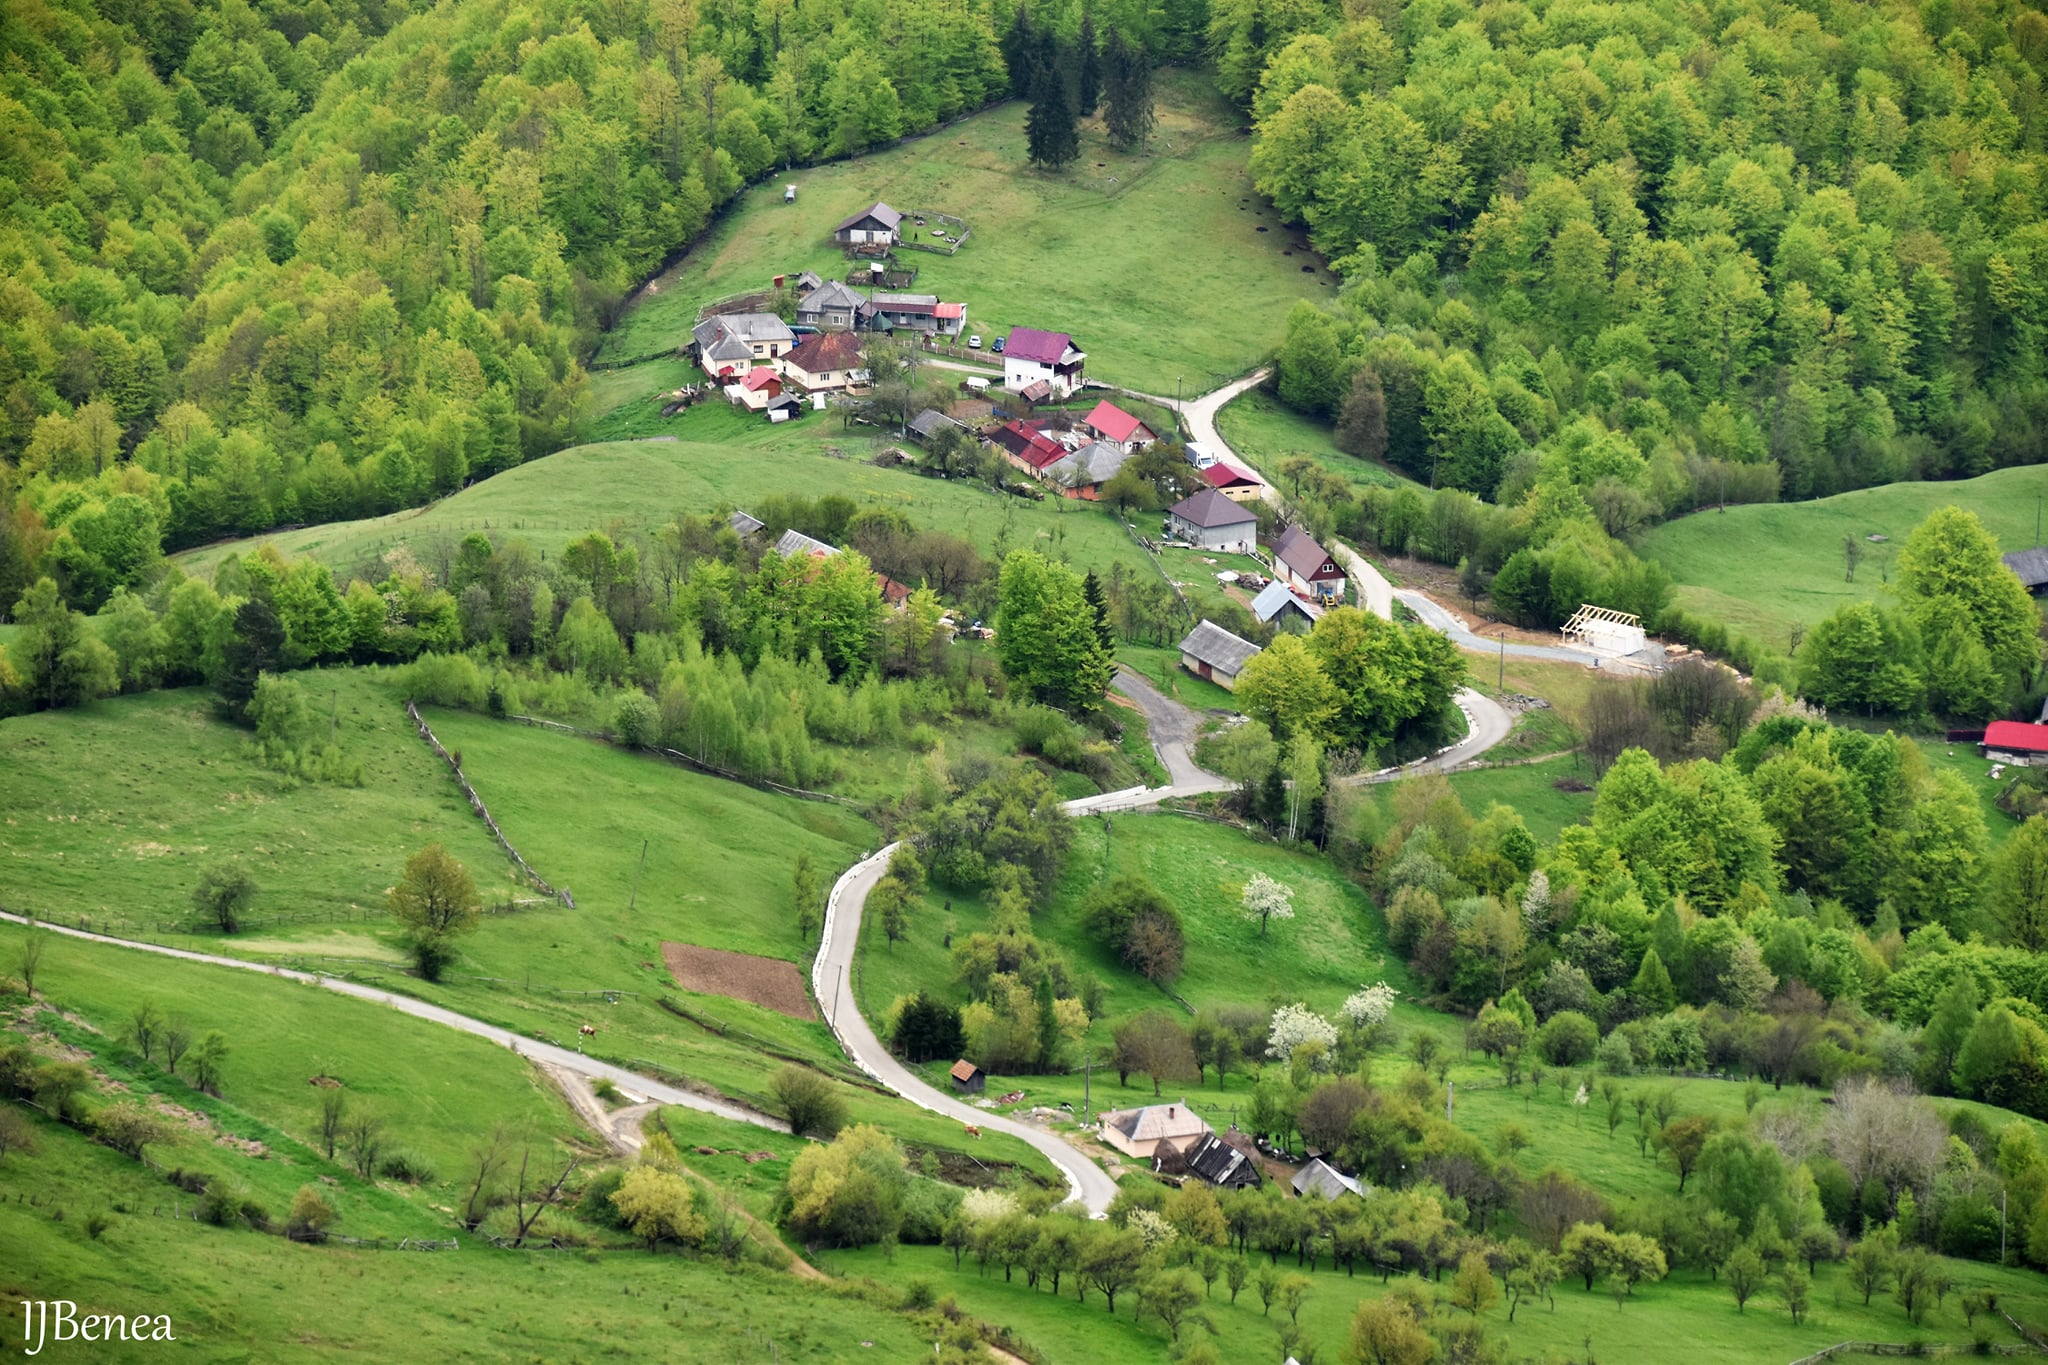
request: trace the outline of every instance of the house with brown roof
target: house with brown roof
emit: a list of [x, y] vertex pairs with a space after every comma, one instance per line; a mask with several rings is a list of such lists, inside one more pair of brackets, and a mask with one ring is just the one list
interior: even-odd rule
[[1104, 1114], [1100, 1123], [1103, 1140], [1117, 1150], [1138, 1159], [1151, 1161], [1163, 1143], [1182, 1152], [1196, 1140], [1213, 1132], [1211, 1126], [1188, 1108], [1184, 1099], [1177, 1104], [1159, 1104]]
[[864, 385], [869, 377], [863, 365], [860, 340], [852, 332], [830, 332], [809, 336], [782, 360], [783, 369], [793, 384], [810, 393], [836, 392]]
[[903, 215], [880, 201], [842, 220], [833, 230], [834, 241], [842, 245], [868, 247], [893, 245], [900, 239], [899, 228]]
[[1256, 545], [1257, 517], [1215, 488], [1205, 488], [1174, 504], [1167, 512], [1167, 530], [1174, 537], [1203, 549], [1248, 554]]
[[1019, 419], [1014, 419], [986, 435], [987, 439], [1001, 451], [1009, 462], [1037, 478], [1049, 466], [1068, 455], [1066, 448], [1046, 434], [1043, 429]]
[[1099, 440], [1115, 445], [1129, 452], [1141, 450], [1156, 440], [1157, 436], [1142, 420], [1124, 411], [1106, 399], [1099, 402], [1082, 421], [1081, 425]]
[[954, 1064], [949, 1073], [955, 1089], [964, 1093], [981, 1093], [985, 1090], [986, 1074], [979, 1066], [968, 1060], [961, 1059]]
[[1273, 545], [1272, 552], [1276, 575], [1294, 589], [1324, 602], [1341, 601], [1345, 592], [1346, 574], [1329, 553], [1297, 524], [1288, 527]]

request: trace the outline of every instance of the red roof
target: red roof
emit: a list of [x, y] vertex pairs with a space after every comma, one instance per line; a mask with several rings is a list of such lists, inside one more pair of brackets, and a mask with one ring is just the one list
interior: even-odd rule
[[2010, 721], [1994, 721], [1987, 726], [1982, 744], [1985, 748], [2013, 752], [2048, 753], [2048, 725], [2023, 723]]
[[1256, 486], [1259, 482], [1253, 476], [1219, 461], [1198, 472], [1213, 486], [1220, 489], [1250, 485]]
[[1120, 444], [1127, 442], [1140, 433], [1148, 438], [1153, 434], [1141, 420], [1119, 408], [1108, 400], [1101, 400], [1083, 422], [1106, 439]]
[[1073, 345], [1071, 337], [1063, 333], [1053, 333], [1025, 327], [1017, 327], [1010, 332], [1006, 341], [1004, 353], [1006, 357], [1049, 365], [1056, 365]]
[[780, 377], [772, 370], [764, 368], [751, 369], [742, 381], [742, 387], [749, 391], [757, 391], [772, 385], [777, 386], [779, 391]]
[[966, 307], [965, 303], [956, 303], [940, 302], [935, 309], [935, 316], [942, 319], [964, 318]]
[[1063, 446], [1047, 437], [1041, 431], [1018, 420], [1012, 420], [993, 433], [990, 439], [1035, 471], [1039, 470], [1068, 454]]
[[906, 602], [912, 590], [884, 574], [877, 572], [874, 575], [882, 599], [886, 605], [893, 607]]

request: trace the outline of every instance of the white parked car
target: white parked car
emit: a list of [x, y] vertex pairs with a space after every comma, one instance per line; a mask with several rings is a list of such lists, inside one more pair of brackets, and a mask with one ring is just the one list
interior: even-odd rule
[[982, 339], [979, 334], [969, 335], [967, 344], [970, 349], [980, 349], [982, 346]]

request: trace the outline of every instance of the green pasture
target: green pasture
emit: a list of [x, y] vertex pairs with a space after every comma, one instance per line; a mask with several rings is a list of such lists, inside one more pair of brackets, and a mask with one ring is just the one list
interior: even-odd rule
[[1358, 486], [1423, 489], [1422, 485], [1386, 464], [1349, 455], [1336, 447], [1330, 425], [1285, 407], [1269, 392], [1261, 387], [1245, 393], [1221, 409], [1216, 416], [1217, 431], [1235, 453], [1292, 495], [1298, 491], [1281, 473], [1282, 464], [1295, 457], [1307, 457], [1324, 470]]
[[1473, 816], [1482, 816], [1495, 801], [1515, 808], [1539, 844], [1549, 846], [1566, 826], [1589, 820], [1593, 806], [1593, 791], [1561, 791], [1555, 783], [1575, 781], [1593, 785], [1592, 767], [1581, 754], [1568, 754], [1531, 763], [1509, 763], [1450, 774], [1448, 783]]
[[[1891, 567], [1901, 543], [1930, 512], [1949, 504], [1975, 512], [2007, 552], [2035, 545], [2041, 499], [2048, 494], [2048, 468], [2021, 465], [1965, 481], [1898, 483], [1803, 503], [1761, 504], [1702, 510], [1656, 527], [1643, 537], [1640, 550], [1663, 563], [1676, 580], [1680, 607], [1751, 635], [1771, 651], [1788, 652], [1794, 628], [1810, 626], [1851, 601], [1887, 601]], [[1844, 544], [1853, 538], [1862, 553], [1853, 582], [1848, 581]]]
[[[741, 195], [700, 242], [641, 295], [599, 350], [600, 362], [651, 356], [683, 344], [702, 304], [740, 292], [770, 289], [773, 276], [811, 269], [828, 278], [845, 276], [848, 264], [830, 238], [836, 222], [880, 199], [903, 211], [933, 210], [965, 218], [972, 231], [955, 256], [905, 250], [898, 257], [919, 270], [913, 290], [968, 304], [969, 329], [990, 342], [1019, 324], [1072, 333], [1089, 355], [1090, 376], [1167, 395], [1180, 379], [1191, 397], [1250, 367], [1280, 339], [1287, 310], [1296, 299], [1334, 297], [1335, 280], [1251, 188], [1237, 115], [1194, 73], [1161, 72], [1157, 85], [1158, 131], [1143, 155], [1109, 149], [1098, 120], [1083, 125], [1081, 157], [1064, 173], [1044, 174], [1025, 165], [1022, 103], [1010, 102], [884, 152], [767, 179]], [[785, 183], [799, 190], [794, 206], [782, 202]]]

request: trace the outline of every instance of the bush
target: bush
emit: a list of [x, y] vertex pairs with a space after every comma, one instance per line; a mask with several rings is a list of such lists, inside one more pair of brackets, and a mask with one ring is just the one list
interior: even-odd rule
[[323, 1238], [327, 1229], [336, 1219], [336, 1210], [315, 1185], [303, 1185], [295, 1194], [290, 1209], [287, 1228], [288, 1235], [303, 1240], [317, 1240]]
[[416, 1186], [432, 1183], [436, 1174], [430, 1163], [416, 1153], [400, 1150], [385, 1156], [379, 1166], [379, 1173], [385, 1177]]
[[945, 1223], [960, 1210], [964, 1195], [959, 1188], [934, 1179], [915, 1179], [910, 1182], [903, 1201], [903, 1219], [899, 1235], [899, 1241], [910, 1244], [933, 1245], [940, 1243]]
[[97, 1211], [89, 1215], [85, 1225], [88, 1236], [93, 1240], [99, 1240], [112, 1226], [114, 1221], [111, 1215], [103, 1211]]
[[846, 1122], [846, 1104], [829, 1079], [806, 1067], [787, 1064], [775, 1074], [770, 1083], [779, 1109], [790, 1124], [791, 1132], [797, 1136], [812, 1135], [829, 1138], [835, 1135]]
[[1627, 1037], [1617, 1030], [1598, 1045], [1597, 1054], [1601, 1070], [1610, 1075], [1628, 1075], [1635, 1069], [1635, 1058]]
[[1591, 1019], [1575, 1010], [1565, 1010], [1553, 1015], [1538, 1032], [1538, 1047], [1545, 1061], [1553, 1065], [1578, 1066], [1592, 1059], [1599, 1044], [1598, 1028]]
[[653, 699], [638, 691], [629, 691], [619, 697], [613, 708], [611, 728], [618, 743], [631, 748], [650, 747], [659, 738], [661, 727], [660, 711]]
[[244, 1217], [244, 1208], [255, 1205], [240, 1186], [225, 1177], [214, 1177], [207, 1184], [198, 1204], [197, 1215], [201, 1221], [220, 1227], [231, 1226]]
[[625, 1231], [626, 1223], [612, 1199], [622, 1183], [625, 1174], [622, 1170], [614, 1169], [599, 1173], [583, 1190], [576, 1203], [576, 1213], [584, 1220], [597, 1226]]

